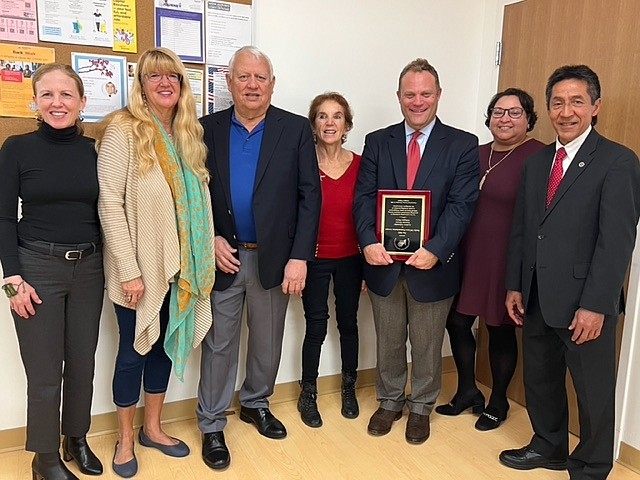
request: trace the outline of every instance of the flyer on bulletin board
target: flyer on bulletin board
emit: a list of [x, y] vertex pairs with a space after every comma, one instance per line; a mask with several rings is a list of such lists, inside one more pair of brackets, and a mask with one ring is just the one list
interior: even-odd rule
[[40, 41], [86, 45], [111, 48], [113, 44], [113, 37], [112, 0], [89, 0], [85, 1], [71, 0], [37, 0], [37, 9]]
[[98, 121], [108, 114], [126, 105], [127, 89], [126, 57], [87, 54], [72, 52], [71, 56], [73, 69], [79, 74], [84, 84], [87, 103], [84, 112], [84, 119], [88, 122], [94, 122]]
[[55, 50], [51, 48], [38, 47], [30, 45], [0, 44], [0, 116], [21, 117], [29, 118], [34, 116], [33, 94], [31, 77], [38, 66], [55, 61]]
[[137, 53], [136, 7], [136, 0], [113, 0], [113, 25], [114, 37], [113, 50], [118, 52]]
[[38, 43], [36, 12], [36, 7], [34, 2], [29, 0], [0, 0], [0, 42], [4, 40], [23, 43]]

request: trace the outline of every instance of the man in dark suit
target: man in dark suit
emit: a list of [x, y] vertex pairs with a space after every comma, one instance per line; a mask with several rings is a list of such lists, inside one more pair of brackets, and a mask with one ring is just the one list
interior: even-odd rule
[[[429, 417], [439, 393], [441, 384], [441, 352], [447, 314], [453, 299], [459, 288], [459, 263], [455, 252], [472, 215], [478, 192], [479, 166], [477, 137], [443, 124], [435, 117], [441, 92], [437, 71], [425, 59], [417, 59], [406, 66], [400, 74], [397, 95], [404, 118], [403, 122], [369, 134], [366, 138], [354, 204], [354, 213], [360, 244], [366, 260], [364, 274], [372, 304], [377, 338], [377, 395], [381, 407], [372, 415], [367, 431], [373, 435], [383, 435], [389, 432], [394, 421], [400, 419], [404, 405], [408, 406], [409, 413], [405, 436], [408, 443], [419, 444], [427, 440], [430, 433]], [[431, 191], [430, 231], [428, 240], [404, 262], [393, 261], [376, 235], [376, 217], [377, 193], [379, 189], [411, 189]], [[407, 330], [411, 345], [412, 361], [411, 396], [404, 396], [407, 377], [406, 346]]]
[[320, 180], [313, 139], [308, 120], [270, 105], [275, 79], [270, 59], [255, 47], [242, 47], [230, 60], [227, 83], [234, 102], [234, 107], [202, 118], [209, 155], [207, 165], [211, 173], [210, 187], [215, 227], [216, 278], [212, 297], [214, 324], [202, 344], [201, 374], [197, 413], [199, 427], [203, 434], [203, 460], [212, 469], [223, 469], [230, 464], [230, 456], [223, 433], [226, 422], [225, 411], [230, 407], [236, 384], [241, 325], [245, 300], [247, 305], [248, 342], [246, 360], [246, 376], [239, 393], [241, 406], [240, 420], [255, 424], [260, 434], [277, 440], [286, 436], [286, 428], [269, 410], [268, 397], [272, 394], [280, 360], [286, 310], [290, 294], [300, 295], [305, 285], [306, 261], [314, 259], [321, 200]]
[[[508, 261], [506, 306], [515, 322], [523, 325], [524, 378], [527, 407], [534, 433], [530, 444], [520, 449], [502, 451], [500, 461], [508, 467], [525, 470], [541, 467], [558, 470], [568, 469], [571, 479], [605, 479], [612, 467], [614, 434], [615, 346], [615, 324], [623, 308], [622, 288], [635, 240], [640, 208], [640, 167], [637, 156], [630, 150], [599, 135], [594, 128], [601, 105], [601, 90], [597, 75], [586, 65], [560, 67], [549, 78], [545, 91], [549, 117], [557, 135], [556, 142], [533, 156], [526, 163], [515, 211]], [[580, 444], [568, 455], [568, 413], [565, 383], [567, 366], [571, 374], [578, 398], [580, 425]]]

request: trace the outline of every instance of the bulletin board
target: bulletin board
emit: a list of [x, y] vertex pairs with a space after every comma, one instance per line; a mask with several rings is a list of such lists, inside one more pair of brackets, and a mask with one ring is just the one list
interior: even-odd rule
[[[154, 2], [150, 0], [136, 1], [136, 9], [138, 44], [138, 54], [115, 52], [110, 48], [93, 47], [86, 45], [79, 45], [43, 42], [34, 45], [55, 49], [55, 62], [71, 65], [71, 52], [79, 52], [100, 55], [116, 55], [126, 57], [128, 62], [137, 62], [138, 57], [146, 50], [154, 47]], [[10, 136], [34, 131], [37, 127], [36, 119], [24, 118], [0, 117], [0, 146]], [[92, 138], [96, 128], [96, 123], [85, 123], [85, 135]], [[197, 69], [204, 72], [206, 67], [202, 64], [193, 64], [184, 62], [186, 67], [193, 69]], [[224, 0], [246, 5], [252, 5], [252, 0]]]

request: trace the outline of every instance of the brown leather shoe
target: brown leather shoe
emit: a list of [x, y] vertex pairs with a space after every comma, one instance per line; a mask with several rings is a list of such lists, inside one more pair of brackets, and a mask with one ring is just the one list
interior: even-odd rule
[[370, 435], [379, 436], [385, 435], [390, 432], [393, 422], [399, 420], [402, 416], [402, 411], [397, 412], [385, 409], [380, 407], [372, 416], [369, 422], [367, 430]]
[[412, 444], [422, 444], [429, 438], [430, 432], [430, 428], [429, 415], [422, 415], [415, 413], [410, 413], [407, 421], [405, 437], [407, 441]]

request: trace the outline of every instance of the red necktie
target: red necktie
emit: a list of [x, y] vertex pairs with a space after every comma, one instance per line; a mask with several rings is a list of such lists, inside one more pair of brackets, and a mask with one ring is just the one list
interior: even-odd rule
[[546, 203], [546, 208], [548, 208], [552, 202], [560, 184], [562, 180], [563, 176], [563, 169], [562, 162], [567, 158], [567, 154], [563, 146], [557, 150], [555, 160], [549, 179]]
[[420, 146], [417, 140], [423, 134], [419, 131], [414, 131], [408, 146], [407, 161], [407, 188], [412, 190], [421, 160]]

